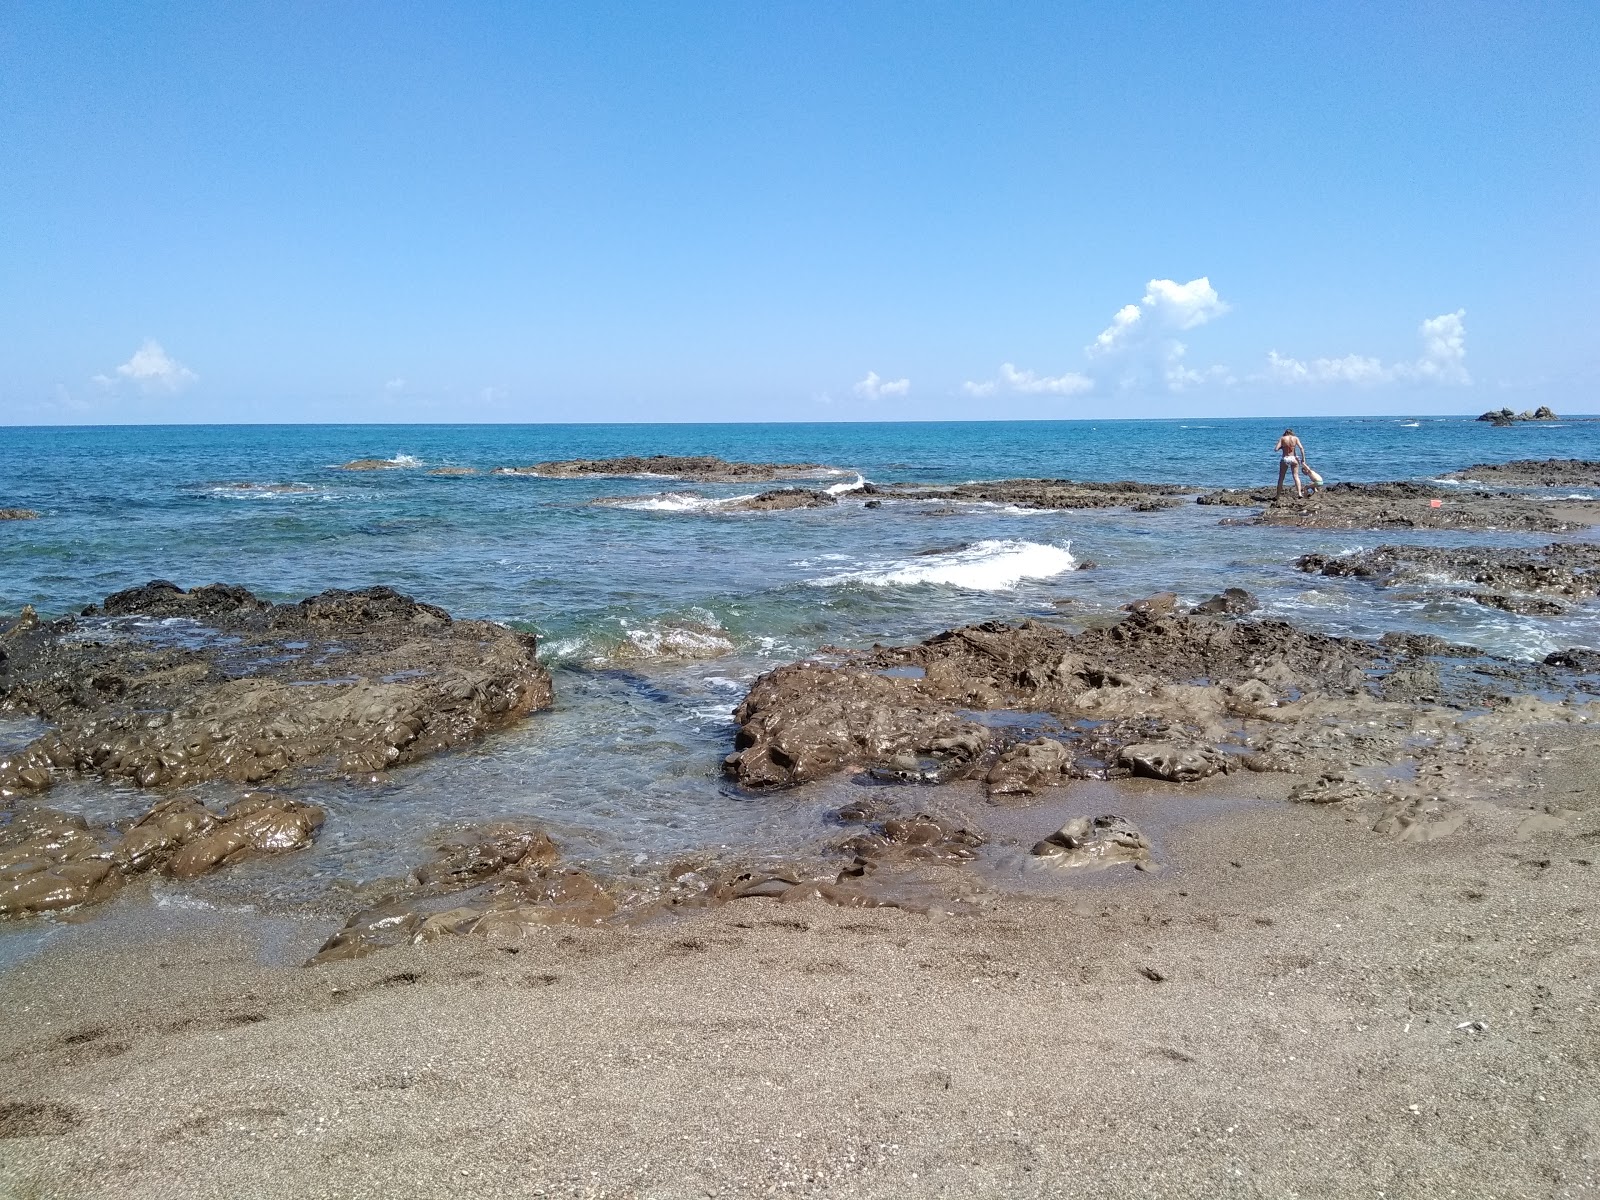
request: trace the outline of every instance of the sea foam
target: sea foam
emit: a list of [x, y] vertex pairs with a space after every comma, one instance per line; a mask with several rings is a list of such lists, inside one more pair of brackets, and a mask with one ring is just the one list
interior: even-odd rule
[[862, 584], [877, 586], [904, 586], [935, 584], [979, 591], [998, 591], [1014, 588], [1024, 579], [1048, 579], [1075, 568], [1076, 560], [1066, 547], [1012, 539], [987, 539], [956, 550], [879, 563], [834, 575], [806, 581], [819, 586]]

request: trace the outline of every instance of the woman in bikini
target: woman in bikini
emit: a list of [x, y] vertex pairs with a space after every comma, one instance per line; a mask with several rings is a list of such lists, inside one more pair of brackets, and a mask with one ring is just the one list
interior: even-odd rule
[[1277, 491], [1275, 502], [1281, 500], [1286, 472], [1293, 471], [1295, 490], [1297, 498], [1303, 498], [1304, 494], [1301, 476], [1305, 455], [1303, 445], [1292, 429], [1286, 429], [1276, 444], [1276, 452], [1280, 458]]

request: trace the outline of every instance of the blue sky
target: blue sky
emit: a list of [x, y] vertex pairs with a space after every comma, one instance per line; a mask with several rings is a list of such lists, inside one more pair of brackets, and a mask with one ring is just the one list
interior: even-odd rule
[[1600, 412], [1600, 4], [1572, 3], [895, 3], [41, 4], [0, 0], [0, 423], [223, 421], [809, 420], [1480, 411], [1504, 405]]

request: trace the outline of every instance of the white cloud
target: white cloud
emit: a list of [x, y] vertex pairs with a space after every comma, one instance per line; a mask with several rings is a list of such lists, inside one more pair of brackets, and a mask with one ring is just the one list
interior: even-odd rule
[[116, 377], [95, 375], [93, 381], [104, 386], [111, 386], [122, 380], [132, 381], [145, 391], [158, 391], [177, 392], [196, 382], [199, 377], [195, 372], [168, 355], [158, 342], [148, 338], [134, 353], [128, 361], [115, 368]]
[[1288, 385], [1314, 385], [1337, 384], [1372, 386], [1395, 382], [1436, 383], [1450, 385], [1470, 385], [1471, 377], [1464, 364], [1465, 350], [1464, 309], [1422, 321], [1418, 331], [1423, 343], [1422, 354], [1415, 360], [1385, 364], [1377, 358], [1353, 354], [1335, 358], [1327, 357], [1304, 361], [1269, 350], [1265, 380]]
[[869, 371], [865, 378], [855, 384], [853, 390], [857, 396], [874, 400], [887, 396], [907, 396], [910, 390], [911, 382], [907, 377], [892, 381], [882, 380], [875, 371]]
[[1000, 369], [1000, 379], [1010, 389], [1019, 392], [1033, 394], [1041, 393], [1067, 395], [1090, 391], [1094, 386], [1094, 381], [1081, 373], [1070, 372], [1055, 377], [1041, 376], [1030, 370], [1018, 370], [1012, 363], [1003, 363]]
[[1128, 304], [1115, 313], [1110, 324], [1085, 350], [1092, 358], [1118, 353], [1197, 327], [1226, 314], [1231, 307], [1220, 298], [1207, 277], [1200, 277], [1183, 284], [1167, 279], [1150, 280], [1139, 304]]
[[397, 393], [405, 389], [406, 385], [406, 380], [402, 377], [396, 377], [388, 380], [383, 385], [385, 390], [391, 393]]
[[1074, 395], [1093, 390], [1094, 380], [1080, 373], [1068, 372], [1058, 376], [1041, 376], [1031, 370], [1020, 370], [1013, 364], [1008, 362], [1001, 365], [997, 379], [985, 381], [965, 381], [962, 389], [969, 395], [976, 397], [991, 396], [1001, 389], [1024, 394]]

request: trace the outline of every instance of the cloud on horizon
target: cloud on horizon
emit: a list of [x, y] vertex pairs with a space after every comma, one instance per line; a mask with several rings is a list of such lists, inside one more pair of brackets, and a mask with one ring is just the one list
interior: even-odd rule
[[1304, 361], [1269, 350], [1264, 380], [1289, 385], [1313, 385], [1342, 384], [1367, 387], [1396, 382], [1434, 383], [1452, 386], [1469, 386], [1473, 381], [1465, 366], [1465, 309], [1423, 320], [1418, 331], [1423, 343], [1422, 353], [1416, 360], [1386, 364], [1374, 357], [1350, 354], [1335, 358], [1327, 357]]
[[853, 390], [856, 395], [868, 399], [874, 400], [887, 396], [905, 396], [909, 394], [911, 381], [907, 378], [891, 381], [881, 379], [876, 372], [869, 370], [865, 378], [853, 385]]
[[1231, 310], [1205, 275], [1182, 284], [1170, 279], [1150, 279], [1141, 300], [1118, 309], [1105, 329], [1084, 348], [1086, 368], [1051, 377], [1003, 363], [995, 379], [965, 382], [961, 388], [968, 396], [985, 397], [1004, 392], [1069, 396], [1101, 391], [1161, 388], [1174, 393], [1201, 386], [1233, 387], [1242, 383], [1257, 384], [1374, 386], [1399, 383], [1468, 387], [1473, 381], [1465, 365], [1465, 309], [1423, 320], [1418, 330], [1423, 349], [1415, 360], [1386, 363], [1377, 358], [1358, 354], [1301, 360], [1269, 350], [1265, 372], [1240, 376], [1223, 363], [1200, 367], [1188, 365], [1189, 345], [1177, 336], [1221, 318]]
[[966, 381], [962, 389], [971, 396], [989, 396], [1002, 389], [1024, 394], [1045, 394], [1068, 395], [1080, 394], [1094, 389], [1095, 381], [1086, 375], [1074, 372], [1067, 372], [1059, 376], [1040, 376], [1031, 370], [1019, 370], [1013, 363], [1002, 363], [996, 379], [982, 382]]
[[1222, 365], [1198, 369], [1184, 365], [1188, 347], [1173, 335], [1198, 327], [1225, 315], [1230, 309], [1205, 276], [1181, 284], [1171, 279], [1151, 279], [1140, 302], [1125, 305], [1113, 315], [1111, 322], [1083, 351], [1090, 364], [1086, 371], [1068, 371], [1051, 378], [1004, 362], [995, 380], [965, 382], [962, 389], [970, 396], [988, 396], [1002, 390], [1030, 394], [1080, 395], [1108, 384], [1128, 389], [1158, 379], [1172, 392], [1209, 382], [1233, 382], [1232, 373]]
[[95, 375], [93, 381], [103, 386], [112, 386], [124, 380], [134, 383], [146, 392], [161, 391], [176, 393], [198, 381], [199, 377], [193, 370], [171, 357], [155, 339], [146, 339], [127, 361], [115, 368], [115, 376]]

